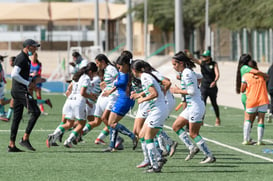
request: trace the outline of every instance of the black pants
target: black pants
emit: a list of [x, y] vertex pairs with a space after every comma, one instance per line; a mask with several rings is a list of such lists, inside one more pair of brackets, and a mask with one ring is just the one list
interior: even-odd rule
[[29, 113], [30, 113], [30, 117], [25, 133], [30, 134], [35, 125], [35, 124], [41, 113], [39, 108], [37, 105], [37, 103], [30, 94], [21, 92], [20, 93], [16, 92], [11, 92], [11, 94], [14, 100], [14, 115], [13, 120], [11, 125], [11, 129], [10, 140], [15, 142], [18, 130], [19, 125], [22, 118], [23, 112], [25, 106], [27, 108]]
[[217, 96], [218, 90], [217, 86], [216, 86], [212, 88], [205, 88], [201, 86], [201, 90], [202, 98], [205, 104], [206, 104], [207, 99], [209, 96], [212, 105], [215, 112], [216, 117], [220, 117], [219, 107], [217, 103]]

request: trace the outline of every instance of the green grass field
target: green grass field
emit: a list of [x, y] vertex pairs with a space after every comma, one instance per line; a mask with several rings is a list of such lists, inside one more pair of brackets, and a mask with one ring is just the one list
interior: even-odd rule
[[[84, 137], [85, 143], [81, 143], [72, 148], [65, 148], [62, 144], [58, 147], [47, 148], [45, 142], [48, 134], [52, 132], [60, 122], [62, 108], [65, 98], [63, 95], [50, 95], [44, 94], [42, 98], [51, 98], [53, 105], [53, 109], [48, 108], [45, 104], [45, 108], [49, 115], [45, 116], [41, 115], [31, 135], [30, 140], [32, 144], [37, 150], [36, 152], [28, 151], [17, 143], [24, 133], [28, 118], [28, 114], [25, 112], [19, 130], [16, 143], [19, 148], [26, 150], [26, 152], [20, 153], [8, 153], [7, 148], [9, 140], [10, 126], [10, 122], [0, 122], [0, 181], [12, 181], [16, 180], [25, 181], [36, 180], [41, 181], [48, 180], [52, 181], [63, 180], [91, 180], [98, 181], [117, 180], [121, 181], [134, 180], [166, 180], [170, 181], [177, 180], [252, 180], [273, 180], [273, 154], [269, 154], [263, 153], [263, 149], [268, 148], [273, 149], [273, 123], [265, 123], [265, 138], [267, 145], [263, 146], [245, 146], [241, 144], [242, 140], [242, 134], [243, 114], [242, 110], [225, 107], [220, 107], [222, 124], [219, 128], [213, 126], [215, 120], [214, 113], [210, 105], [207, 105], [207, 111], [205, 121], [207, 126], [203, 126], [200, 132], [203, 137], [209, 140], [207, 143], [217, 158], [217, 163], [202, 165], [198, 163], [205, 157], [200, 153], [193, 159], [187, 162], [183, 160], [187, 154], [186, 148], [173, 131], [166, 129], [170, 137], [179, 142], [177, 153], [172, 158], [168, 158], [168, 161], [160, 174], [149, 174], [143, 173], [143, 169], [136, 168], [136, 165], [142, 161], [143, 157], [140, 144], [134, 152], [132, 149], [132, 141], [127, 137], [123, 136], [125, 139], [125, 150], [112, 153], [103, 153], [102, 150], [105, 146], [93, 144], [95, 139], [103, 127], [103, 125], [93, 130], [88, 135]], [[125, 117], [121, 122], [131, 129], [133, 125], [133, 119], [129, 117]], [[166, 122], [166, 126], [171, 126], [178, 112], [173, 112], [172, 116]], [[256, 140], [257, 136], [256, 132], [257, 124], [255, 124], [252, 133], [252, 138]], [[68, 133], [66, 133], [63, 139], [67, 139]]]

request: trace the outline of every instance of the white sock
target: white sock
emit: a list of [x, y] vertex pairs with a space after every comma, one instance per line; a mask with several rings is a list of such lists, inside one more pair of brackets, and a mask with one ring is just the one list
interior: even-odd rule
[[244, 123], [243, 134], [244, 138], [243, 136], [244, 141], [249, 141], [250, 140], [250, 136], [251, 122], [248, 120], [247, 119]]
[[144, 140], [146, 141], [146, 147], [147, 149], [150, 162], [153, 168], [158, 168], [158, 164], [157, 162], [155, 150], [156, 150], [155, 145], [152, 139], [148, 140]]
[[192, 150], [194, 146], [194, 145], [189, 138], [186, 132], [182, 129], [179, 129], [184, 131], [180, 131], [179, 137], [184, 143], [189, 150]]
[[258, 140], [256, 141], [261, 142], [262, 142], [263, 137], [264, 133], [264, 124], [258, 124], [257, 130], [257, 134]]
[[144, 139], [143, 140], [142, 142], [141, 140], [141, 147], [143, 152], [144, 158], [144, 160], [149, 160], [148, 153], [148, 151], [146, 147], [146, 143]]
[[208, 157], [212, 157], [212, 154], [205, 142], [205, 140], [199, 135], [195, 138], [194, 139], [194, 140], [196, 143], [198, 147], [204, 154], [204, 155]]

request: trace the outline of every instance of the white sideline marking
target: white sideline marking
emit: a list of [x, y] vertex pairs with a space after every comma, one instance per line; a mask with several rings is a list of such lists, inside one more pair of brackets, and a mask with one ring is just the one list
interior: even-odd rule
[[263, 139], [264, 142], [272, 143], [273, 145], [273, 141], [268, 139]]
[[[43, 129], [35, 130], [35, 129], [31, 131], [33, 132], [52, 132], [56, 130], [45, 130]], [[0, 130], [0, 132], [10, 132], [10, 130]], [[92, 130], [92, 132], [99, 132], [102, 130]], [[18, 130], [18, 132], [25, 132], [25, 130]]]
[[272, 159], [259, 155], [246, 151], [240, 149], [235, 147], [224, 144], [217, 141], [212, 140], [210, 139], [204, 138], [206, 141], [211, 142], [218, 145], [228, 148], [232, 150], [240, 152], [245, 154], [248, 155], [262, 159], [266, 160], [270, 162], [273, 162], [273, 159]]

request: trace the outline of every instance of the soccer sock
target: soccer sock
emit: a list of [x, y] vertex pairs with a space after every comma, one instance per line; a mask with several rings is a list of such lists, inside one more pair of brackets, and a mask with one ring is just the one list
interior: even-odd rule
[[13, 108], [11, 107], [8, 109], [7, 118], [10, 119], [13, 113]]
[[205, 142], [203, 138], [199, 135], [195, 137], [194, 140], [198, 147], [204, 154], [205, 155], [209, 157], [212, 157], [212, 154]]
[[83, 130], [83, 136], [84, 136], [92, 129], [90, 124], [87, 123], [83, 129], [82, 132]]
[[249, 141], [250, 137], [251, 122], [249, 120], [245, 120], [244, 125], [243, 133], [244, 139], [243, 137], [244, 141]]
[[262, 142], [263, 137], [264, 133], [264, 124], [258, 124], [257, 130], [257, 134], [258, 140], [256, 141], [261, 142]]
[[41, 99], [37, 99], [37, 104], [41, 105], [39, 104], [45, 104], [46, 102], [46, 101]]
[[104, 139], [109, 135], [109, 132], [104, 130], [104, 128], [98, 136], [97, 139], [103, 140]]
[[160, 136], [162, 136], [164, 140], [164, 142], [168, 144], [168, 145], [172, 145], [174, 141], [170, 138], [164, 130], [162, 130], [160, 134]]
[[116, 149], [123, 141], [123, 140], [118, 134], [117, 137], [115, 147]]
[[[42, 112], [44, 112], [44, 109], [43, 104], [38, 105], [40, 106], [41, 113]], [[37, 96], [37, 100], [41, 100], [41, 96]]]
[[167, 150], [166, 150], [163, 137], [161, 135], [157, 135], [158, 145], [159, 143], [159, 148], [163, 151], [167, 152]]
[[78, 133], [76, 131], [72, 131], [67, 139], [68, 142], [72, 142], [74, 140], [78, 137]]
[[59, 136], [65, 132], [65, 130], [62, 126], [58, 126], [53, 133], [54, 135], [53, 143], [54, 142], [56, 142], [56, 140]]
[[123, 134], [128, 136], [133, 140], [135, 137], [135, 135], [123, 125], [119, 123], [118, 122], [115, 128], [117, 131]]
[[180, 129], [176, 132], [179, 137], [184, 143], [189, 150], [193, 150], [192, 149], [194, 146], [192, 142], [190, 140], [187, 134], [183, 128]]
[[140, 138], [141, 146], [143, 152], [144, 158], [144, 160], [149, 160], [148, 153], [148, 151], [146, 147], [146, 143], [144, 138]]
[[156, 159], [155, 150], [156, 149], [154, 143], [153, 139], [147, 139], [149, 140], [145, 140], [146, 144], [146, 147], [148, 152], [148, 156], [151, 164], [153, 168], [158, 168], [158, 164]]
[[112, 148], [116, 148], [115, 147], [117, 136], [118, 131], [114, 128], [111, 127], [110, 130], [110, 145], [108, 145]]

